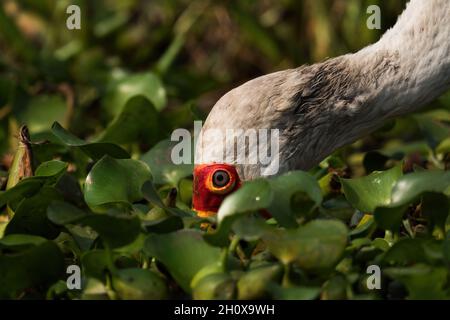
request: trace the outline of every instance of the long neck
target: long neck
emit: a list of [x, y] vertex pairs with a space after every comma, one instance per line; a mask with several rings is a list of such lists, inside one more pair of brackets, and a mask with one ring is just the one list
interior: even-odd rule
[[388, 117], [400, 115], [414, 111], [436, 98], [450, 88], [450, 0], [411, 0], [393, 28], [387, 31], [379, 41], [373, 45], [365, 48], [353, 55], [352, 60], [359, 64], [363, 74], [376, 74], [380, 68], [384, 68], [380, 78], [372, 83], [373, 90], [377, 92], [377, 106], [380, 112], [380, 117]]
[[[282, 163], [287, 163], [287, 169], [309, 169], [338, 148], [354, 141], [382, 125], [386, 119], [413, 112], [438, 97], [450, 88], [450, 0], [412, 0], [402, 14], [393, 28], [387, 31], [379, 41], [353, 54], [349, 54], [306, 67], [299, 68], [292, 76], [299, 81], [301, 90], [297, 94], [295, 107], [300, 116], [292, 120], [286, 116], [282, 121], [286, 122], [287, 134], [295, 137], [286, 141], [285, 154], [281, 155]], [[294, 128], [291, 135], [289, 129]]]

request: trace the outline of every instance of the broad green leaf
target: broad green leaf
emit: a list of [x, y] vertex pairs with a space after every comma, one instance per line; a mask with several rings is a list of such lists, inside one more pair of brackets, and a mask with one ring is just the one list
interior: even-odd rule
[[190, 164], [175, 164], [172, 159], [171, 155], [172, 153], [172, 148], [178, 143], [167, 140], [163, 140], [146, 153], [141, 156], [141, 160], [145, 162], [149, 166], [152, 171], [153, 181], [156, 184], [169, 184], [172, 186], [176, 187], [181, 179], [191, 175], [193, 171], [193, 145], [191, 140], [189, 145], [191, 152], [191, 160]]
[[190, 284], [192, 279], [199, 270], [208, 265], [215, 263], [219, 258], [221, 253], [220, 249], [211, 246], [203, 240], [201, 233], [193, 230], [183, 230], [165, 234], [150, 234], [145, 242], [144, 251], [148, 256], [155, 258], [163, 263], [170, 273], [185, 292], [191, 292]]
[[[317, 207], [322, 202], [322, 192], [316, 180], [308, 173], [301, 171], [293, 171], [268, 181], [273, 193], [273, 201], [267, 209], [282, 227], [294, 227], [298, 225], [296, 221], [296, 216], [300, 214], [307, 214], [314, 206]], [[295, 196], [300, 196], [305, 193], [307, 199], [314, 204], [311, 206], [306, 200], [296, 205], [294, 205]]]
[[104, 108], [110, 115], [116, 115], [120, 113], [127, 102], [131, 98], [138, 95], [143, 95], [153, 103], [157, 110], [162, 110], [165, 106], [167, 101], [166, 92], [160, 79], [153, 73], [147, 72], [145, 73], [139, 73], [125, 76], [120, 79], [115, 81], [109, 88], [102, 102]]
[[96, 161], [106, 155], [116, 158], [121, 159], [129, 158], [130, 157], [127, 151], [126, 151], [116, 144], [103, 142], [99, 142], [89, 143], [73, 135], [66, 130], [56, 121], [52, 126], [52, 133], [64, 144], [70, 147], [79, 148], [87, 155]]
[[73, 205], [59, 201], [53, 201], [48, 208], [47, 213], [48, 218], [54, 223], [58, 225], [80, 224], [84, 226], [88, 226], [97, 232], [100, 238], [108, 245], [113, 248], [123, 246], [131, 243], [137, 238], [140, 232], [141, 223], [137, 217], [124, 214], [111, 214], [113, 213], [100, 214], [86, 213]]
[[276, 229], [263, 235], [263, 239], [266, 243], [270, 252], [286, 265], [291, 263], [295, 263], [305, 270], [321, 270], [331, 268], [343, 254], [347, 241], [347, 228], [342, 222], [335, 220], [315, 220], [295, 229], [282, 230]]
[[30, 197], [40, 190], [44, 186], [51, 186], [56, 184], [67, 169], [67, 163], [56, 160], [47, 162], [42, 163], [36, 170], [35, 176], [20, 180], [15, 186], [4, 192], [0, 192], [0, 207], [8, 203], [16, 209], [14, 203], [20, 201], [24, 198]]
[[434, 117], [429, 113], [423, 113], [413, 116], [414, 120], [415, 119], [424, 135], [429, 146], [434, 150], [442, 141], [450, 136], [450, 128], [444, 124]]
[[235, 282], [232, 277], [228, 274], [224, 273], [213, 273], [205, 276], [198, 281], [195, 287], [193, 287], [192, 294], [193, 299], [198, 300], [229, 300], [234, 299], [235, 288], [236, 286]]
[[154, 106], [146, 97], [140, 95], [129, 99], [122, 110], [96, 140], [98, 142], [108, 142], [120, 144], [133, 143], [138, 142], [143, 143], [147, 143], [151, 145], [157, 142], [162, 137], [161, 128], [161, 124], [159, 120], [159, 115]]
[[427, 171], [416, 172], [405, 175], [398, 180], [392, 190], [391, 198], [387, 205], [376, 208], [374, 215], [377, 225], [382, 228], [388, 230], [392, 230], [396, 229], [400, 226], [403, 215], [407, 206], [417, 200], [419, 196], [427, 192], [442, 193], [447, 195], [450, 191], [450, 171], [431, 170]]
[[86, 203], [90, 206], [92, 210], [102, 210], [113, 205], [129, 206], [134, 202], [143, 199], [141, 188], [144, 182], [152, 178], [150, 171], [146, 164], [140, 161], [131, 159], [115, 159], [108, 156], [105, 156], [94, 165], [86, 179], [84, 193]]
[[14, 234], [31, 234], [51, 239], [53, 239], [61, 232], [48, 220], [46, 212], [49, 205], [52, 201], [61, 199], [61, 195], [53, 187], [43, 187], [37, 194], [20, 202], [16, 209], [13, 217], [8, 224], [5, 230], [5, 235]]
[[168, 288], [163, 278], [152, 271], [147, 269], [131, 268], [129, 269], [122, 269], [115, 272], [112, 278], [112, 285], [120, 299], [129, 300], [160, 300], [168, 298]]
[[12, 234], [0, 239], [0, 248], [7, 248], [11, 250], [18, 250], [20, 251], [26, 248], [38, 245], [43, 243], [47, 240], [46, 239], [39, 236], [32, 235], [26, 234]]
[[49, 286], [60, 278], [64, 273], [64, 257], [56, 244], [51, 241], [35, 241], [35, 246], [28, 247], [24, 250], [17, 253], [11, 254], [4, 253], [0, 255], [0, 297], [4, 299], [14, 299], [18, 297], [22, 291], [28, 288], [36, 288], [40, 286]]
[[239, 300], [249, 300], [262, 299], [270, 297], [270, 285], [272, 282], [276, 283], [282, 280], [283, 269], [280, 264], [268, 264], [268, 265], [257, 267], [248, 271], [240, 277], [237, 283], [238, 297]]
[[45, 162], [40, 165], [36, 170], [35, 172], [35, 176], [50, 177], [60, 176], [61, 174], [65, 172], [68, 166], [68, 163], [62, 161], [56, 160], [50, 160], [52, 161]]
[[418, 264], [413, 266], [401, 268], [402, 267], [385, 268], [384, 273], [391, 277], [400, 281], [407, 287], [409, 293], [408, 298], [414, 300], [418, 299], [421, 300], [426, 300], [449, 299], [449, 294], [445, 292], [443, 287], [447, 280], [448, 274], [448, 269], [441, 267], [433, 267], [422, 264]]
[[[93, 249], [88, 251], [81, 256], [81, 263], [84, 274], [88, 277], [91, 277], [105, 282], [106, 273], [114, 271], [110, 269], [110, 262], [111, 262], [109, 254], [107, 250], [99, 249]], [[113, 257], [112, 260], [118, 256], [112, 253]]]
[[401, 165], [388, 170], [380, 172], [374, 172], [367, 176], [359, 178], [349, 179], [340, 179], [342, 184], [344, 193], [347, 199], [354, 207], [363, 212], [368, 213], [372, 213], [376, 207], [389, 204], [391, 199], [391, 192], [393, 187], [402, 174]]
[[265, 180], [259, 179], [260, 180], [247, 181], [242, 187], [226, 198], [221, 205], [217, 214], [219, 227], [215, 232], [204, 235], [205, 240], [216, 246], [224, 246], [228, 244], [229, 241], [228, 236], [234, 222], [245, 213], [251, 213], [268, 207], [273, 199], [273, 193], [269, 182]]

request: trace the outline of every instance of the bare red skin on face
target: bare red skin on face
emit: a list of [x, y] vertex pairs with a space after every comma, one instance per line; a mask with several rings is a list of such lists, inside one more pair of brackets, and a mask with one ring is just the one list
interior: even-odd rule
[[[226, 164], [217, 164], [204, 164], [195, 166], [194, 170], [193, 193], [193, 209], [199, 212], [217, 212], [222, 202], [226, 196], [239, 188], [241, 184], [239, 176], [234, 166]], [[223, 190], [216, 190], [212, 185], [212, 176], [216, 170], [224, 170], [228, 172], [230, 177], [230, 187]]]

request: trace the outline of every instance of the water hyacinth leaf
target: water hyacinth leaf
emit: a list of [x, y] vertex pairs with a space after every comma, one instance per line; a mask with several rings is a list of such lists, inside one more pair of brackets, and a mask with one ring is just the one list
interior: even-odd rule
[[206, 266], [217, 262], [221, 254], [221, 250], [206, 243], [202, 237], [202, 233], [192, 230], [181, 230], [175, 232], [164, 234], [150, 234], [147, 239], [144, 246], [144, 252], [150, 257], [154, 257], [163, 263], [173, 277], [185, 292], [191, 292], [190, 284], [192, 279], [199, 270]]
[[0, 298], [5, 299], [18, 298], [19, 294], [27, 288], [43, 285], [50, 285], [59, 279], [64, 274], [64, 258], [58, 247], [54, 242], [43, 239], [42, 241], [35, 241], [35, 245], [26, 248], [22, 251], [11, 254], [4, 253], [0, 255], [0, 272], [2, 276], [0, 278]]
[[391, 200], [391, 191], [395, 184], [402, 174], [401, 166], [397, 166], [388, 170], [379, 172], [374, 172], [367, 176], [353, 179], [340, 179], [343, 189], [343, 191], [348, 201], [356, 208], [361, 211], [366, 213], [373, 212], [376, 207], [389, 204]]
[[84, 193], [85, 201], [92, 210], [102, 210], [114, 205], [125, 206], [129, 206], [134, 202], [143, 199], [141, 188], [144, 182], [152, 178], [150, 171], [147, 165], [139, 160], [127, 159], [115, 159], [108, 156], [105, 156], [95, 164], [92, 168], [86, 179]]
[[24, 234], [12, 234], [0, 239], [0, 248], [7, 248], [14, 251], [21, 251], [24, 249], [44, 243], [46, 239], [39, 236]]
[[168, 288], [163, 278], [152, 271], [147, 269], [130, 268], [115, 271], [112, 278], [112, 285], [117, 294], [120, 299], [129, 300], [160, 300], [168, 298]]
[[74, 206], [60, 201], [55, 201], [50, 204], [47, 212], [48, 218], [54, 223], [60, 225], [78, 224], [89, 227], [96, 231], [100, 238], [110, 247], [114, 248], [126, 245], [134, 241], [138, 236], [140, 232], [141, 222], [137, 217], [124, 214], [114, 214], [110, 213], [102, 214], [88, 214]]
[[150, 101], [151, 101], [158, 111], [163, 109], [167, 103], [166, 92], [162, 83], [158, 76], [150, 72], [140, 73], [125, 76], [111, 84], [102, 102], [103, 106], [108, 113], [112, 115], [116, 115], [120, 113], [127, 102], [131, 98], [138, 95], [143, 95]]
[[219, 227], [215, 232], [204, 235], [205, 240], [216, 246], [226, 246], [229, 242], [228, 236], [231, 228], [236, 219], [247, 213], [251, 213], [268, 207], [271, 203], [273, 198], [273, 194], [270, 183], [265, 180], [260, 179], [247, 182], [239, 189], [225, 199], [221, 205], [217, 214]]
[[163, 218], [155, 220], [147, 221], [142, 221], [142, 224], [146, 231], [152, 233], [165, 233], [172, 232], [178, 230], [183, 229], [184, 226], [183, 221], [180, 217], [176, 216], [168, 216]]
[[157, 142], [161, 137], [161, 131], [159, 118], [159, 114], [152, 103], [145, 97], [141, 95], [129, 99], [120, 114], [118, 114], [115, 118], [96, 140], [96, 142], [108, 142], [120, 144], [133, 143], [138, 141], [141, 143], [147, 143], [151, 145]]
[[165, 206], [161, 199], [152, 182], [153, 181], [147, 181], [143, 184], [142, 189], [142, 193], [145, 199], [155, 206], [159, 207], [160, 208], [164, 208]]
[[41, 189], [37, 194], [20, 202], [16, 209], [13, 217], [5, 229], [5, 235], [12, 234], [29, 234], [41, 236], [49, 239], [53, 239], [61, 232], [47, 219], [47, 208], [52, 201], [59, 200], [61, 199], [61, 195], [54, 188], [46, 186]]
[[212, 273], [214, 274], [209, 274], [200, 279], [197, 283], [193, 288], [192, 292], [192, 296], [194, 300], [230, 300], [234, 298], [234, 294], [236, 290], [236, 284], [233, 278], [229, 274], [223, 273]]
[[[109, 270], [110, 266], [110, 258], [109, 254], [107, 250], [99, 249], [95, 249], [88, 251], [81, 256], [81, 263], [84, 274], [88, 277], [91, 277], [103, 281], [105, 281], [106, 272], [114, 271], [113, 270]], [[112, 253], [114, 261], [115, 255], [116, 254]]]
[[58, 122], [53, 123], [51, 131], [61, 142], [67, 146], [77, 148], [81, 150], [87, 155], [94, 160], [97, 160], [101, 158], [105, 155], [120, 159], [126, 159], [130, 157], [127, 151], [126, 151], [116, 144], [104, 142], [97, 142], [89, 143], [73, 135], [62, 127]]
[[414, 120], [418, 123], [419, 127], [423, 133], [429, 146], [434, 150], [442, 141], [450, 136], [450, 128], [433, 116], [432, 113], [423, 113], [421, 114], [413, 116]]
[[20, 181], [19, 183], [12, 188], [6, 191], [0, 193], [0, 207], [4, 206], [5, 204], [20, 200], [22, 198], [31, 196], [37, 192], [45, 183], [45, 179], [33, 179], [29, 178]]
[[392, 265], [396, 264], [399, 265], [410, 265], [416, 263], [426, 263], [426, 257], [424, 249], [424, 239], [402, 239], [395, 243], [385, 254], [382, 259], [384, 263]]
[[441, 267], [434, 267], [423, 264], [417, 264], [410, 267], [394, 267], [385, 269], [384, 273], [390, 277], [399, 281], [405, 285], [408, 291], [408, 298], [414, 300], [426, 300], [449, 299], [450, 297], [443, 287], [446, 282], [448, 274], [448, 269]]
[[233, 224], [232, 229], [238, 238], [248, 241], [255, 241], [259, 239], [266, 233], [272, 230], [273, 227], [266, 223], [262, 218], [251, 216], [242, 216], [238, 218]]
[[335, 220], [314, 220], [296, 229], [280, 230], [274, 230], [264, 235], [263, 240], [267, 245], [270, 252], [286, 265], [291, 263], [295, 263], [305, 270], [319, 270], [331, 268], [338, 260], [344, 251], [347, 241], [347, 228], [342, 222]]
[[279, 264], [268, 264], [263, 266], [257, 267], [248, 271], [243, 275], [239, 279], [237, 283], [238, 297], [239, 300], [249, 300], [262, 299], [270, 297], [270, 284], [279, 282], [282, 278], [283, 270], [282, 266]]
[[[270, 186], [273, 192], [273, 201], [267, 209], [282, 227], [295, 227], [298, 225], [296, 221], [296, 216], [302, 208], [306, 211], [310, 211], [311, 207], [320, 205], [322, 198], [322, 192], [316, 180], [308, 173], [301, 171], [293, 171], [270, 180]], [[302, 201], [301, 205], [293, 206], [293, 198], [296, 194], [298, 195], [301, 193], [306, 194], [308, 200], [313, 201], [313, 206], [306, 204], [307, 200]], [[309, 212], [300, 212], [306, 214]]]
[[58, 160], [52, 160], [43, 163], [37, 168], [35, 172], [35, 176], [48, 177], [58, 177], [62, 175], [66, 170], [68, 166], [68, 163]]
[[51, 160], [53, 161], [44, 162], [36, 169], [35, 176], [20, 180], [16, 185], [4, 192], [0, 192], [0, 207], [8, 203], [15, 210], [18, 201], [30, 197], [39, 191], [44, 185], [55, 185], [66, 171], [68, 164], [64, 162], [56, 160]]
[[172, 149], [180, 142], [175, 142], [168, 140], [161, 141], [146, 153], [141, 156], [141, 160], [145, 162], [151, 168], [153, 176], [153, 182], [156, 184], [169, 184], [174, 187], [176, 187], [181, 179], [192, 175], [193, 169], [193, 157], [194, 153], [193, 144], [189, 138], [186, 145], [186, 149], [191, 151], [190, 156], [190, 161], [187, 163], [175, 164], [172, 158]]
[[47, 216], [49, 220], [55, 224], [60, 225], [72, 224], [79, 221], [87, 215], [87, 213], [71, 204], [66, 202], [60, 201], [54, 201], [47, 207]]
[[429, 171], [415, 172], [405, 175], [398, 180], [392, 191], [392, 195], [390, 205], [395, 206], [411, 203], [413, 201], [421, 194], [425, 192], [430, 192], [443, 193], [449, 196], [450, 192], [450, 171], [431, 170]]
[[431, 170], [433, 171], [427, 171], [415, 172], [402, 176], [393, 187], [391, 199], [388, 205], [386, 206], [376, 208], [374, 215], [375, 220], [378, 226], [386, 230], [395, 230], [400, 226], [403, 215], [407, 207], [419, 198], [423, 194], [427, 192], [440, 193], [448, 195], [450, 191], [450, 171]]

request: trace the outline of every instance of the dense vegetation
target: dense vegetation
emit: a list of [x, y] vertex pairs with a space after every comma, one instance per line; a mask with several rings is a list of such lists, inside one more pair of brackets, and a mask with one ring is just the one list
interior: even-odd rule
[[[233, 86], [255, 76], [355, 50], [376, 40], [383, 30], [368, 30], [365, 26], [367, 1], [213, 1], [21, 1], [5, 1], [0, 4], [0, 281], [0, 298], [163, 299], [167, 298], [224, 299], [276, 298], [281, 299], [450, 299], [450, 171], [450, 98], [448, 94], [418, 113], [390, 122], [373, 134], [334, 153], [310, 172], [292, 172], [278, 177], [247, 182], [241, 189], [227, 198], [220, 210], [220, 218], [199, 219], [191, 209], [192, 165], [175, 166], [170, 162], [170, 132], [177, 127], [191, 128], [193, 120], [202, 119], [219, 96]], [[82, 30], [65, 29], [66, 7], [74, 2], [82, 7]], [[393, 24], [404, 3], [378, 1], [382, 9], [384, 30]], [[66, 284], [68, 265], [80, 265], [82, 272], [82, 288], [70, 290]], [[381, 267], [381, 289], [369, 290], [367, 268], [372, 265]], [[267, 208], [274, 216], [267, 221], [257, 212]]]

